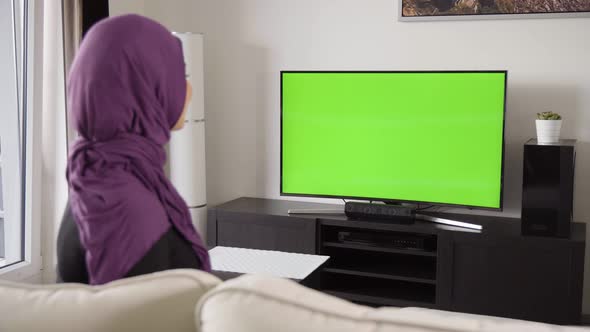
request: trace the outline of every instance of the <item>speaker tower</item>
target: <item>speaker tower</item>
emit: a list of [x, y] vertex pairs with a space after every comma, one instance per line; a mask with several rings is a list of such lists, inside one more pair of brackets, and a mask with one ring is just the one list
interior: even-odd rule
[[561, 237], [567, 238], [570, 234], [570, 226], [573, 214], [573, 194], [574, 188], [575, 148], [576, 140], [561, 140], [557, 143], [538, 143], [536, 139], [530, 139], [524, 146], [523, 180], [522, 209], [521, 217], [522, 221], [522, 234], [527, 235]]

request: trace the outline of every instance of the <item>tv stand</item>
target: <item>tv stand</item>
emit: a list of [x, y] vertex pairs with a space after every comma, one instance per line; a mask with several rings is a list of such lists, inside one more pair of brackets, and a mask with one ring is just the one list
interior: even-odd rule
[[342, 209], [290, 209], [286, 212], [290, 215], [303, 214], [318, 215], [323, 214], [327, 214], [331, 215], [334, 214], [341, 215], [339, 214], [344, 214], [344, 210]]
[[359, 303], [376, 306], [416, 306], [560, 324], [576, 324], [580, 322], [582, 303], [586, 224], [572, 222], [571, 235], [568, 239], [521, 236], [520, 219], [477, 215], [449, 214], [420, 211], [424, 215], [483, 225], [483, 230], [467, 229], [417, 220], [412, 225], [371, 220], [349, 220], [343, 215], [288, 215], [288, 209], [339, 209], [338, 205], [254, 198], [240, 198], [209, 209], [207, 242], [210, 247], [225, 246], [325, 255], [332, 257], [321, 269], [318, 280], [312, 286], [321, 291]]

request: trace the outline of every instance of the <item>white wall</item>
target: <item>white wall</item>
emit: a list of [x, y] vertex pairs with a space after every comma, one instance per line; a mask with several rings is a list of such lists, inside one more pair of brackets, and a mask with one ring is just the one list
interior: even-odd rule
[[[112, 17], [112, 15], [119, 15], [133, 13], [143, 15], [145, 15], [144, 11], [145, 7], [145, 0], [109, 0], [109, 13]], [[155, 2], [154, 5], [158, 5]]]
[[[518, 216], [520, 212], [522, 169], [522, 144], [534, 134], [534, 114], [539, 111], [552, 110], [564, 114], [563, 136], [580, 140], [576, 169], [575, 220], [590, 222], [590, 205], [585, 203], [590, 191], [590, 47], [586, 37], [590, 27], [590, 19], [544, 19], [408, 23], [397, 21], [398, 2], [394, 0], [357, 1], [353, 0], [196, 0], [146, 1], [127, 1], [126, 10], [132, 11], [135, 4], [145, 15], [155, 18], [173, 30], [205, 32], [205, 98], [207, 125], [207, 182], [208, 202], [212, 205], [241, 196], [279, 198], [279, 71], [289, 69], [359, 70], [460, 69], [507, 69], [509, 73], [506, 136], [505, 191], [505, 215]], [[586, 251], [585, 311], [590, 314], [590, 250]]]

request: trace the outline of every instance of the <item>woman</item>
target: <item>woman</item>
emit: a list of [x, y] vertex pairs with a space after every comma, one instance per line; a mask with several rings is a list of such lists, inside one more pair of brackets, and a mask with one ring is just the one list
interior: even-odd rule
[[174, 268], [195, 268], [210, 271], [209, 255], [192, 223], [187, 206], [164, 174], [165, 153], [164, 146], [169, 139], [171, 129], [180, 129], [184, 122], [184, 114], [191, 96], [191, 90], [185, 76], [181, 42], [165, 28], [152, 20], [136, 15], [126, 15], [106, 19], [95, 25], [85, 36], [71, 70], [68, 85], [68, 108], [79, 137], [70, 150], [67, 172], [70, 199], [58, 238], [58, 270], [62, 281], [101, 284], [126, 277]]

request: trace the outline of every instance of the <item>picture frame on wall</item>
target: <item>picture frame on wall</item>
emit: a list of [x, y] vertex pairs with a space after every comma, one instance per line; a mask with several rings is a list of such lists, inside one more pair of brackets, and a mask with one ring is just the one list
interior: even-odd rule
[[590, 17], [590, 0], [399, 0], [399, 21], [425, 21], [448, 20], [469, 20], [492, 19], [512, 19], [545, 18], [584, 17]]

